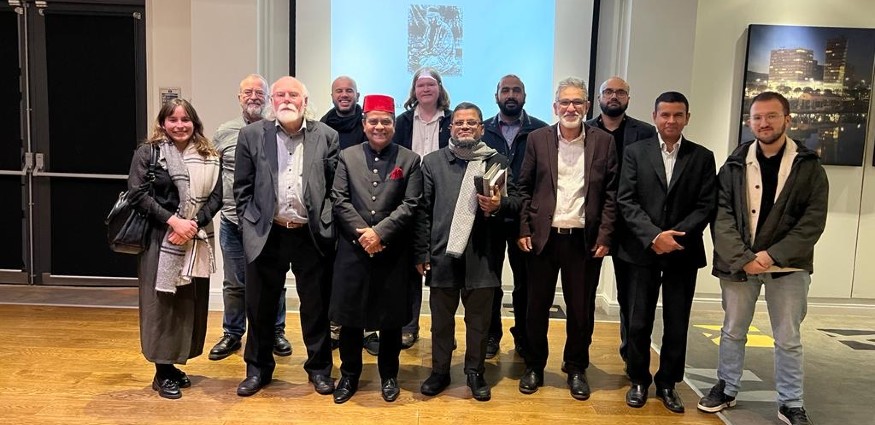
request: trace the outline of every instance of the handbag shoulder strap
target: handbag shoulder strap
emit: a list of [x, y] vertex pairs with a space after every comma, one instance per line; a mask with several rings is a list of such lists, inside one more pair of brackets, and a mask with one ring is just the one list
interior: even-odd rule
[[154, 181], [155, 177], [155, 169], [156, 171], [159, 155], [159, 151], [158, 147], [153, 144], [151, 148], [151, 154], [150, 161], [148, 169], [146, 176], [146, 180], [150, 183]]

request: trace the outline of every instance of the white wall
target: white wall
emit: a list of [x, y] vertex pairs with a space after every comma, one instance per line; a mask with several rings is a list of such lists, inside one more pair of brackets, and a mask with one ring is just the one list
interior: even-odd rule
[[[693, 57], [694, 68], [690, 98], [694, 113], [688, 133], [694, 140], [701, 141], [713, 150], [717, 158], [725, 158], [737, 139], [745, 58], [746, 30], [749, 24], [772, 24], [847, 27], [873, 27], [874, 2], [863, 0], [851, 0], [836, 4], [809, 0], [777, 1], [732, 0], [728, 1], [700, 1], [696, 21], [696, 42]], [[875, 288], [871, 278], [864, 278], [861, 274], [875, 275], [875, 270], [862, 264], [867, 256], [874, 252], [871, 243], [866, 244], [867, 236], [875, 235], [875, 225], [859, 230], [864, 171], [872, 173], [869, 159], [863, 167], [826, 166], [830, 184], [829, 210], [826, 230], [816, 249], [815, 270], [809, 296], [821, 297], [850, 298], [852, 285], [859, 287], [858, 297], [868, 291], [870, 298]], [[701, 279], [698, 292], [719, 293], [719, 287], [715, 279]], [[875, 224], [872, 211], [875, 201], [870, 194], [864, 207], [869, 210], [863, 221]], [[854, 282], [855, 258], [863, 260], [858, 268], [858, 281]], [[860, 237], [862, 251], [855, 251], [856, 234]], [[872, 149], [871, 136], [866, 148], [867, 155]], [[870, 135], [873, 123], [870, 119]]]
[[[273, 30], [270, 20], [260, 24], [259, 16], [285, 6], [285, 13], [277, 22], [283, 22], [288, 33], [288, 1], [236, 0], [146, 0], [146, 8], [148, 117], [153, 121], [160, 104], [159, 87], [180, 87], [182, 97], [192, 102], [204, 125], [205, 134], [210, 138], [219, 125], [239, 115], [240, 107], [236, 97], [240, 81], [247, 75], [253, 73], [265, 73], [264, 68], [277, 62], [264, 57], [259, 52], [258, 38]], [[222, 265], [221, 251], [216, 237], [217, 272], [211, 277], [211, 309], [221, 309]], [[286, 70], [288, 63], [288, 38], [285, 34], [285, 56], [278, 61], [284, 61]]]
[[[763, 2], [750, 0], [701, 1], [693, 0], [603, 0], [602, 7], [597, 82], [617, 73], [632, 85], [632, 98], [628, 112], [633, 116], [649, 121], [653, 100], [662, 91], [675, 90], [685, 93], [691, 101], [691, 121], [685, 132], [687, 137], [713, 150], [719, 167], [737, 141], [748, 24], [771, 24], [852, 27], [873, 27], [874, 2], [862, 0], [843, 1], [841, 6], [808, 0]], [[875, 298], [875, 262], [866, 260], [875, 254], [875, 196], [872, 172], [872, 127], [875, 121], [870, 119], [864, 167], [826, 166], [831, 185], [827, 228], [817, 247], [811, 296], [843, 299], [864, 297]], [[719, 297], [719, 282], [711, 276], [710, 267], [700, 271], [697, 295], [698, 300]], [[602, 299], [614, 300], [612, 272], [608, 266], [601, 290]], [[706, 249], [711, 250], [710, 238], [706, 236]]]
[[[840, 6], [810, 0], [759, 2], [751, 0], [603, 0], [597, 82], [618, 73], [633, 85], [629, 114], [648, 121], [652, 108], [652, 99], [665, 90], [677, 90], [689, 95], [692, 117], [685, 135], [713, 150], [720, 166], [737, 139], [747, 27], [751, 23], [851, 27], [872, 27], [875, 3], [865, 0], [847, 0]], [[239, 113], [234, 95], [240, 79], [250, 72], [261, 72], [271, 81], [288, 72], [288, 0], [147, 0], [147, 86], [150, 118], [155, 116], [159, 86], [181, 86], [184, 97], [192, 100], [211, 135], [217, 125]], [[836, 298], [875, 298], [875, 261], [865, 261], [875, 256], [875, 183], [871, 164], [873, 145], [870, 129], [863, 167], [827, 167], [831, 188], [827, 229], [817, 249], [814, 280], [810, 296]], [[327, 91], [331, 81], [330, 68], [315, 75], [297, 75], [308, 84], [322, 113], [330, 102]], [[698, 296], [705, 299], [719, 293], [718, 283], [705, 268], [700, 275]], [[581, 22], [579, 33], [589, 35], [589, 20], [562, 12], [557, 27]], [[608, 264], [601, 287], [602, 298], [610, 303], [613, 297], [613, 275]], [[298, 39], [327, 49], [330, 39]], [[312, 22], [298, 22], [303, 33], [313, 33]], [[330, 14], [326, 3], [320, 3], [316, 13]], [[572, 58], [569, 67], [583, 66]], [[564, 2], [557, 1], [557, 11], [561, 11]], [[870, 118], [869, 129], [875, 127], [875, 121]], [[214, 278], [214, 289], [222, 283]], [[325, 95], [319, 101], [316, 92]], [[297, 57], [298, 63], [309, 58]]]

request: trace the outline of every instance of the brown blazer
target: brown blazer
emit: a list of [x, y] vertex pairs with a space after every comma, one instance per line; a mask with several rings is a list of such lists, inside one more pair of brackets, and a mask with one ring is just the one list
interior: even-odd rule
[[[540, 254], [548, 240], [556, 204], [558, 181], [558, 145], [557, 124], [533, 131], [528, 135], [526, 152], [518, 182], [522, 204], [520, 223], [520, 237], [531, 236], [534, 254]], [[616, 198], [618, 183], [618, 170], [616, 148], [612, 136], [603, 130], [584, 124], [585, 139], [585, 173], [584, 193], [585, 233], [588, 251], [592, 250], [596, 244], [611, 248], [615, 219], [617, 212]]]

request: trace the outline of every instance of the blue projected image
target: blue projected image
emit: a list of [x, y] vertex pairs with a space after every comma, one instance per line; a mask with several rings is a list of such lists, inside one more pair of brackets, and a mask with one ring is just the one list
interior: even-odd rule
[[399, 114], [409, 95], [413, 72], [423, 66], [431, 66], [440, 72], [453, 105], [463, 101], [473, 102], [482, 108], [485, 118], [495, 115], [498, 111], [494, 96], [498, 79], [507, 74], [519, 75], [526, 87], [526, 111], [547, 122], [552, 119], [555, 13], [554, 1], [520, 0], [505, 1], [498, 7], [496, 3], [479, 1], [447, 1], [440, 4], [422, 4], [418, 1], [403, 0], [383, 1], [376, 3], [357, 0], [331, 0], [331, 76], [347, 75], [355, 79], [362, 94], [380, 93], [394, 96]]

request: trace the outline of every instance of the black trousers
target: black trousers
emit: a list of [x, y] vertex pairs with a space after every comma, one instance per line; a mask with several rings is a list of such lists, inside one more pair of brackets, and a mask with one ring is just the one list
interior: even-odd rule
[[[683, 379], [690, 311], [696, 283], [697, 269], [676, 264], [669, 266], [658, 264], [643, 266], [627, 263], [632, 284], [629, 289], [629, 311], [628, 322], [627, 371], [633, 383], [647, 385], [654, 381], [659, 389], [674, 388], [675, 384]], [[649, 370], [651, 336], [660, 286], [662, 290], [662, 305], [664, 330], [660, 355], [660, 365], [654, 379]]]
[[620, 309], [619, 317], [620, 321], [620, 336], [621, 340], [619, 350], [620, 355], [624, 362], [627, 360], [628, 321], [629, 309], [629, 291], [632, 284], [629, 271], [630, 263], [613, 256], [613, 261], [616, 279], [617, 299]]
[[[362, 337], [364, 329], [347, 326], [343, 326], [340, 331], [339, 348], [341, 363], [341, 374], [358, 380], [362, 371]], [[380, 335], [380, 344], [378, 358], [378, 368], [381, 379], [397, 378], [399, 370], [399, 357], [401, 349], [401, 327], [391, 329], [379, 329]]]
[[327, 316], [331, 285], [332, 259], [320, 255], [306, 226], [298, 229], [287, 229], [274, 225], [271, 229], [262, 253], [252, 262], [246, 265], [246, 312], [249, 325], [244, 355], [247, 366], [247, 376], [260, 376], [263, 381], [271, 379], [275, 366], [273, 350], [278, 301], [290, 267], [296, 279], [296, 287], [300, 301], [300, 317], [303, 340], [307, 350], [307, 359], [303, 366], [309, 375], [329, 375], [332, 368], [329, 321]]
[[409, 313], [411, 316], [411, 321], [402, 328], [403, 332], [409, 332], [418, 335], [420, 328], [420, 318], [423, 290], [423, 279], [415, 267], [414, 267], [409, 274], [410, 285], [408, 287]]
[[[513, 274], [513, 283], [512, 300], [514, 320], [514, 325], [510, 329], [516, 345], [526, 346], [526, 330], [527, 287], [526, 254], [521, 251], [517, 245], [519, 225], [516, 221], [512, 223], [505, 223], [505, 232], [508, 246], [507, 250], [509, 263]], [[503, 335], [501, 313], [504, 291], [499, 287], [495, 289], [492, 307], [492, 318], [488, 335], [500, 341]]]
[[558, 278], [561, 269], [561, 284], [567, 309], [566, 336], [563, 359], [567, 373], [576, 373], [585, 371], [589, 364], [589, 348], [591, 344], [594, 324], [595, 298], [602, 261], [602, 258], [593, 258], [592, 253], [587, 251], [585, 238], [582, 232], [565, 235], [551, 233], [541, 254], [528, 256], [528, 285], [527, 332], [530, 354], [526, 359], [527, 367], [540, 371], [544, 371], [549, 353], [547, 333], [549, 324], [549, 312], [552, 307]]
[[483, 373], [485, 360], [487, 336], [491, 318], [491, 308], [494, 288], [467, 289], [445, 288], [439, 288], [431, 287], [430, 292], [430, 298], [429, 303], [432, 316], [432, 372], [448, 374], [450, 370], [455, 332], [455, 313], [458, 308], [460, 297], [465, 309], [464, 318], [466, 329], [466, 347], [464, 365], [464, 373]]

